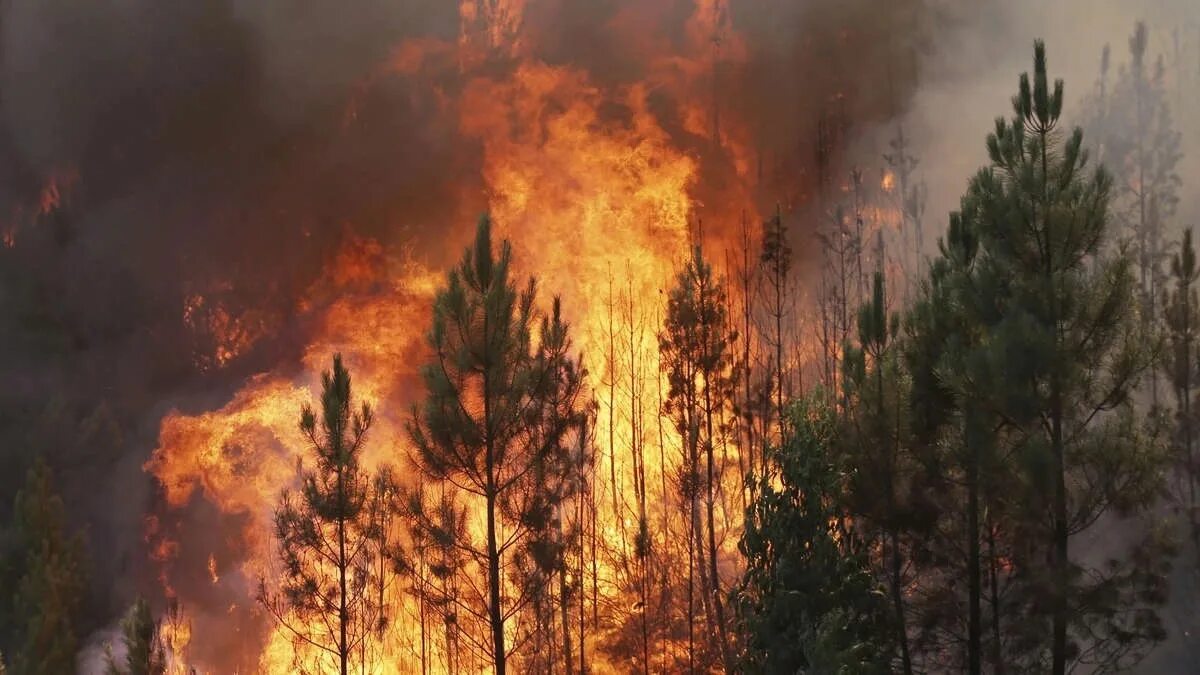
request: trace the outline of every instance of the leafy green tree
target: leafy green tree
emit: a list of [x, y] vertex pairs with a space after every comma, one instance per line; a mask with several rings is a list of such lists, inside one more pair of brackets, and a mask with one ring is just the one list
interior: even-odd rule
[[1094, 525], [1106, 512], [1137, 513], [1146, 510], [1162, 488], [1162, 450], [1131, 397], [1154, 360], [1138, 316], [1131, 257], [1106, 251], [1111, 180], [1102, 167], [1087, 175], [1081, 130], [1064, 136], [1058, 128], [1063, 98], [1062, 80], [1049, 84], [1043, 43], [1035, 43], [1034, 75], [1022, 75], [1011, 121], [1000, 119], [986, 142], [991, 163], [971, 180], [966, 198], [973, 206], [968, 222], [980, 242], [970, 285], [960, 290], [962, 301], [982, 310], [985, 348], [975, 353], [973, 371], [958, 375], [976, 378], [970, 392], [977, 402], [1006, 423], [1013, 452], [1028, 489], [1022, 495], [1023, 513], [1019, 520], [1031, 547], [1022, 563], [1030, 581], [1026, 622], [1047, 619], [1050, 637], [1032, 666], [1063, 674], [1071, 662], [1093, 663], [1103, 668], [1125, 667], [1162, 635], [1161, 623], [1150, 605], [1162, 600], [1156, 589], [1159, 567], [1132, 556], [1133, 568], [1090, 567], [1070, 556], [1070, 540]]
[[339, 355], [334, 355], [332, 371], [323, 372], [320, 415], [306, 404], [298, 426], [307, 440], [315, 467], [302, 470], [299, 496], [285, 490], [275, 516], [275, 534], [283, 567], [277, 589], [268, 589], [266, 580], [260, 580], [258, 601], [289, 634], [298, 648], [316, 650], [316, 668], [325, 669], [332, 661], [340, 674], [346, 675], [372, 639], [386, 627], [386, 609], [373, 591], [380, 582], [376, 556], [380, 551], [379, 511], [371, 508], [373, 493], [371, 477], [360, 467], [360, 459], [374, 415], [366, 402], [357, 411], [352, 408], [351, 378]]
[[739, 547], [746, 560], [746, 570], [732, 597], [744, 645], [740, 667], [747, 672], [888, 673], [895, 638], [885, 592], [877, 584], [869, 568], [865, 544], [850, 525], [844, 491], [853, 469], [838, 464], [836, 416], [832, 405], [817, 392], [791, 405], [784, 445], [767, 448], [763, 472], [752, 477], [758, 484], [753, 501], [747, 509]]
[[151, 613], [149, 605], [144, 598], [138, 598], [128, 611], [121, 624], [122, 638], [126, 654], [123, 667], [110, 652], [107, 658], [109, 675], [164, 675], [167, 668], [166, 651], [160, 637], [158, 624]]
[[[534, 551], [536, 541], [555, 551], [553, 527], [543, 527], [565, 492], [551, 486], [562, 476], [563, 449], [580, 424], [576, 399], [581, 369], [568, 354], [567, 330], [556, 311], [536, 341], [535, 280], [531, 278], [520, 293], [510, 279], [511, 246], [504, 241], [497, 256], [492, 243], [490, 219], [481, 218], [474, 241], [436, 296], [428, 342], [433, 359], [421, 369], [427, 393], [424, 403], [415, 408], [407, 430], [416, 450], [415, 464], [423, 477], [446, 487], [454, 500], [478, 502], [485, 520], [484, 542], [476, 543], [463, 529], [453, 533], [463, 537], [453, 542], [479, 567], [487, 583], [477, 599], [460, 599], [457, 605], [488, 624], [490, 637], [475, 642], [490, 654], [497, 675], [505, 674], [509, 657], [505, 626], [532, 601], [528, 593], [510, 593], [518, 553]], [[530, 476], [543, 470], [549, 482], [538, 484]], [[416, 522], [413, 527], [433, 532], [429, 523]], [[555, 552], [546, 559], [556, 566], [561, 557]], [[528, 634], [517, 634], [514, 645], [528, 640]], [[418, 517], [428, 509], [409, 509]]]
[[67, 534], [64, 504], [52, 488], [50, 468], [39, 457], [28, 473], [24, 486], [17, 495], [14, 504], [14, 520], [8, 535], [9, 545], [0, 566], [6, 582], [3, 588], [16, 589], [10, 604], [5, 605], [1, 632], [7, 639], [5, 650], [13, 656], [10, 668], [15, 675], [54, 675], [73, 671], [78, 643], [74, 628], [78, 625], [87, 582], [82, 537]]

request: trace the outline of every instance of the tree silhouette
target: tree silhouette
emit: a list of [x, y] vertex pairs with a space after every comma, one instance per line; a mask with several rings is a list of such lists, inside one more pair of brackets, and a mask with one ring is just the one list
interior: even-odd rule
[[319, 414], [307, 405], [302, 410], [299, 427], [307, 442], [313, 469], [301, 469], [299, 495], [285, 490], [275, 514], [275, 531], [282, 567], [277, 589], [269, 589], [265, 579], [259, 581], [258, 601], [288, 633], [297, 647], [316, 650], [312, 665], [322, 671], [332, 662], [341, 675], [348, 675], [356, 659], [363, 661], [366, 644], [386, 629], [386, 608], [374, 591], [383, 581], [377, 563], [379, 555], [388, 555], [379, 518], [383, 512], [371, 505], [379, 497], [370, 477], [360, 466], [361, 455], [374, 414], [366, 402], [357, 411], [352, 408], [351, 378], [339, 355], [334, 355], [332, 370], [323, 373]]
[[[509, 656], [531, 637], [530, 631], [518, 632], [511, 647], [506, 640], [506, 624], [532, 601], [529, 582], [563, 564], [561, 533], [552, 521], [561, 515], [560, 504], [575, 489], [583, 463], [569, 451], [571, 436], [580, 433], [582, 368], [569, 352], [568, 330], [555, 300], [553, 313], [542, 320], [536, 342], [533, 335], [539, 319], [535, 306], [536, 284], [532, 277], [519, 294], [510, 278], [511, 246], [504, 241], [497, 256], [493, 248], [490, 221], [485, 215], [479, 222], [474, 241], [437, 295], [428, 340], [433, 359], [421, 369], [427, 392], [424, 403], [415, 408], [407, 430], [416, 450], [415, 463], [423, 478], [446, 486], [455, 499], [481, 504], [485, 539], [477, 545], [467, 528], [453, 533], [461, 537], [454, 542], [482, 571], [487, 585], [476, 598], [460, 600], [457, 605], [488, 625], [490, 637], [475, 643], [489, 653], [497, 675], [505, 674]], [[519, 557], [525, 565], [526, 583], [520, 583]], [[427, 511], [412, 509], [417, 518]]]

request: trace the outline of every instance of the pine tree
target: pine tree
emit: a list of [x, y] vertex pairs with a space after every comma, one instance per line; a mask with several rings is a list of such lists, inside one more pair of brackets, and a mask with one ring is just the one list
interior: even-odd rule
[[[1001, 374], [987, 370], [988, 360], [982, 354], [990, 298], [977, 290], [975, 268], [980, 247], [975, 225], [979, 208], [976, 198], [963, 198], [960, 211], [951, 214], [946, 236], [938, 242], [940, 255], [931, 263], [928, 278], [922, 283], [906, 322], [905, 362], [912, 377], [911, 415], [913, 459], [926, 468], [924, 492], [934, 494], [941, 534], [927, 539], [925, 558], [937, 561], [927, 573], [967, 579], [966, 662], [946, 664], [973, 673], [982, 672], [984, 653], [984, 532], [993, 533], [1002, 516], [1002, 504], [993, 494], [1001, 484], [1015, 480], [996, 457], [994, 439], [998, 428], [995, 415], [984, 403], [986, 391]], [[994, 535], [988, 535], [987, 565], [991, 591], [991, 667], [1003, 670], [1005, 657], [1014, 660], [1013, 647], [1003, 648], [1000, 633], [998, 550]], [[958, 603], [958, 594], [926, 593], [926, 614], [939, 620], [922, 620], [926, 633], [956, 633], [957, 609], [946, 609], [945, 603]]]
[[1197, 266], [1191, 228], [1184, 231], [1180, 249], [1172, 261], [1171, 274], [1175, 282], [1174, 292], [1166, 295], [1164, 313], [1169, 346], [1166, 352], [1165, 367], [1175, 394], [1177, 426], [1175, 436], [1177, 451], [1185, 471], [1187, 513], [1193, 539], [1198, 536], [1196, 491], [1197, 469], [1194, 448], [1198, 402], [1193, 391], [1197, 386], [1200, 367], [1200, 357], [1195, 348], [1197, 321], [1200, 317], [1200, 299], [1197, 294], [1196, 283], [1200, 278], [1200, 270]]
[[[486, 581], [481, 607], [470, 601], [459, 601], [487, 623], [489, 638], [477, 641], [489, 651], [497, 675], [506, 673], [509, 652], [505, 634], [507, 622], [531, 601], [527, 593], [511, 594], [518, 548], [546, 546], [552, 566], [559, 562], [556, 530], [544, 520], [558, 510], [570, 479], [564, 472], [568, 439], [580, 431], [578, 392], [582, 369], [568, 351], [567, 329], [556, 306], [536, 344], [533, 335], [539, 315], [535, 309], [536, 282], [531, 277], [520, 294], [510, 279], [511, 245], [504, 241], [497, 256], [493, 249], [490, 219], [481, 218], [474, 241], [437, 295], [428, 340], [434, 358], [421, 370], [428, 396], [414, 411], [407, 429], [416, 451], [416, 464], [423, 477], [447, 487], [453, 498], [478, 502], [485, 520], [484, 541], [477, 545], [462, 533], [454, 545], [466, 551]], [[542, 470], [549, 482], [535, 485], [530, 476]]]
[[847, 413], [848, 429], [843, 435], [858, 469], [850, 483], [855, 515], [861, 516], [882, 534], [880, 544], [897, 632], [896, 642], [900, 651], [901, 672], [911, 673], [913, 669], [908, 634], [904, 575], [905, 557], [902, 540], [907, 508], [903, 502], [906, 479], [905, 441], [907, 434], [905, 387], [895, 348], [900, 316], [888, 313], [883, 272], [878, 270], [873, 277], [871, 298], [860, 307], [858, 319], [859, 346], [845, 345], [845, 401], [853, 402]]
[[1065, 672], [1070, 662], [1094, 662], [1108, 668], [1125, 666], [1163, 634], [1153, 603], [1162, 601], [1156, 590], [1160, 568], [1133, 555], [1132, 567], [1097, 569], [1070, 558], [1070, 540], [1096, 523], [1111, 508], [1127, 514], [1145, 510], [1161, 487], [1161, 448], [1147, 433], [1148, 421], [1134, 408], [1131, 395], [1153, 362], [1137, 314], [1130, 258], [1105, 252], [1111, 181], [1102, 167], [1085, 176], [1087, 157], [1079, 129], [1065, 138], [1058, 127], [1063, 98], [1062, 81], [1048, 82], [1044, 45], [1035, 44], [1034, 76], [1022, 75], [1012, 122], [1000, 119], [986, 142], [991, 163], [971, 180], [967, 199], [978, 206], [969, 223], [979, 240], [980, 252], [967, 293], [972, 306], [986, 308], [986, 348], [977, 355], [992, 379], [979, 379], [971, 393], [1010, 427], [1012, 446], [1031, 490], [1023, 495], [1025, 530], [1046, 558], [1024, 560], [1031, 581], [1028, 622], [1048, 619], [1050, 640], [1044, 647], [1045, 667], [1057, 675]]
[[458, 672], [460, 623], [459, 618], [459, 583], [467, 563], [467, 552], [459, 544], [467, 538], [467, 511], [444, 490], [436, 497], [431, 496], [423, 484], [414, 489], [405, 491], [402, 513], [410, 525], [408, 534], [413, 561], [409, 571], [412, 582], [411, 591], [417, 598], [421, 623], [422, 673], [430, 671], [432, 637], [427, 628], [427, 620], [441, 619], [444, 672], [453, 674]]
[[[728, 329], [724, 283], [716, 277], [698, 245], [679, 274], [668, 298], [667, 314], [660, 340], [660, 352], [669, 385], [663, 412], [671, 418], [683, 442], [686, 455], [683, 495], [691, 510], [696, 553], [705, 605], [711, 603], [712, 612], [707, 618], [716, 635], [723, 663], [730, 668], [731, 658], [718, 565], [715, 513], [721, 483], [714, 449], [728, 432], [726, 412], [731, 408], [737, 380], [734, 370], [733, 345], [737, 335]], [[699, 507], [703, 500], [704, 524], [700, 520]]]
[[757, 482], [756, 497], [746, 511], [739, 548], [746, 560], [746, 570], [733, 596], [744, 645], [740, 669], [751, 673], [820, 672], [886, 673], [889, 669], [894, 635], [885, 592], [878, 587], [868, 567], [865, 545], [850, 526], [850, 514], [844, 509], [846, 485], [852, 468], [839, 465], [837, 424], [833, 408], [818, 392], [791, 405], [784, 444], [767, 448], [762, 472], [752, 478]]
[[542, 407], [532, 417], [530, 441], [533, 447], [530, 472], [516, 491], [521, 500], [517, 512], [528, 532], [526, 539], [514, 557], [523, 594], [530, 598], [533, 609], [536, 640], [545, 645], [548, 661], [539, 666], [549, 672], [558, 669], [553, 649], [561, 645], [564, 671], [570, 673], [574, 666], [568, 608], [572, 595], [569, 582], [568, 551], [577, 534], [567, 515], [573, 499], [582, 491], [585, 468], [589, 461], [586, 446], [578, 442], [585, 420], [582, 397], [584, 371], [573, 355], [567, 324], [561, 314], [560, 301], [555, 297], [550, 315], [542, 317], [538, 334], [541, 338], [535, 365], [547, 384], [533, 404]]
[[[909, 141], [905, 136], [903, 125], [898, 124], [895, 137], [888, 142], [892, 152], [883, 155], [884, 160], [893, 172], [896, 181], [897, 201], [900, 208], [902, 237], [911, 238], [910, 249], [913, 254], [912, 263], [904, 265], [907, 276], [907, 280], [910, 284], [921, 277], [924, 258], [924, 243], [923, 220], [927, 198], [927, 187], [923, 182], [917, 181], [914, 174], [919, 163], [918, 159], [910, 153]], [[908, 255], [902, 255], [901, 260], [907, 260]]]
[[775, 215], [764, 223], [762, 249], [760, 258], [763, 269], [763, 277], [768, 284], [767, 312], [772, 323], [770, 345], [774, 351], [772, 362], [772, 386], [775, 396], [775, 415], [778, 425], [778, 433], [782, 435], [784, 424], [784, 400], [786, 392], [785, 369], [783, 358], [785, 335], [784, 320], [787, 313], [787, 299], [792, 261], [792, 251], [789, 239], [789, 232], [784, 223], [781, 210], [777, 207]]
[[[1160, 308], [1165, 278], [1163, 266], [1167, 259], [1164, 231], [1165, 225], [1175, 214], [1181, 181], [1176, 169], [1181, 157], [1181, 135], [1173, 126], [1164, 62], [1161, 56], [1151, 64], [1148, 52], [1149, 44], [1146, 23], [1138, 22], [1129, 40], [1130, 63], [1121, 70], [1110, 90], [1106, 85], [1108, 65], [1108, 47], [1102, 60], [1101, 86], [1098, 98], [1090, 102], [1087, 128], [1096, 132], [1095, 144], [1100, 159], [1115, 177], [1111, 194], [1110, 215], [1120, 229], [1132, 237], [1139, 275], [1139, 298], [1144, 319], [1149, 325]], [[1151, 393], [1153, 404], [1158, 405], [1157, 372], [1151, 372]]]
[[5, 585], [11, 602], [3, 607], [1, 632], [6, 638], [5, 648], [12, 656], [10, 669], [14, 675], [55, 675], [73, 671], [78, 644], [74, 628], [79, 622], [86, 585], [86, 577], [82, 538], [77, 534], [70, 537], [66, 531], [65, 510], [62, 500], [52, 490], [50, 469], [39, 457], [28, 473], [25, 484], [16, 497], [13, 510], [14, 518], [8, 537], [10, 545], [0, 563], [0, 569], [13, 586]]
[[122, 639], [126, 654], [123, 667], [110, 652], [107, 659], [108, 675], [165, 675], [167, 667], [165, 648], [161, 640], [158, 623], [152, 615], [148, 603], [142, 598], [138, 598], [131, 607], [121, 623]]
[[324, 671], [332, 666], [342, 675], [350, 672], [356, 659], [361, 661], [364, 648], [386, 626], [385, 609], [372, 591], [380, 581], [375, 562], [380, 549], [380, 524], [374, 520], [372, 479], [359, 465], [374, 414], [366, 402], [354, 411], [350, 377], [339, 355], [333, 356], [333, 370], [323, 373], [320, 414], [307, 405], [303, 409], [298, 427], [308, 442], [313, 469], [301, 469], [299, 496], [285, 490], [275, 514], [275, 534], [283, 567], [277, 589], [268, 589], [266, 579], [260, 580], [258, 600], [301, 649], [315, 649], [312, 666]]

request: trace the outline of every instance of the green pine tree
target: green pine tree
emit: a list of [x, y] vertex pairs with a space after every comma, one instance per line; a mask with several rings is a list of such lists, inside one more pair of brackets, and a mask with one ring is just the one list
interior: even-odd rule
[[1132, 394], [1153, 363], [1142, 323], [1137, 320], [1136, 286], [1130, 256], [1106, 252], [1111, 181], [1102, 167], [1089, 174], [1081, 130], [1064, 136], [1059, 126], [1063, 97], [1062, 81], [1048, 81], [1044, 45], [1035, 44], [1034, 76], [1022, 75], [1011, 122], [999, 118], [987, 144], [991, 164], [971, 180], [966, 200], [973, 205], [966, 227], [973, 228], [980, 250], [968, 285], [959, 291], [964, 304], [980, 309], [985, 335], [969, 372], [957, 374], [974, 380], [969, 389], [976, 402], [1006, 423], [1006, 435], [1029, 488], [1022, 496], [1024, 533], [1035, 543], [1024, 563], [1030, 581], [1026, 626], [1045, 619], [1050, 639], [1038, 650], [1040, 667], [1061, 675], [1072, 662], [1092, 662], [1108, 668], [1126, 666], [1162, 635], [1161, 623], [1150, 605], [1161, 600], [1155, 589], [1162, 572], [1158, 564], [1134, 554], [1131, 566], [1095, 568], [1071, 557], [1070, 542], [1108, 512], [1137, 513], [1147, 509], [1163, 485], [1161, 445], [1147, 435], [1148, 421], [1133, 405]]
[[[427, 393], [424, 403], [415, 409], [407, 430], [416, 450], [416, 465], [424, 479], [444, 487], [453, 503], [472, 501], [480, 505], [485, 519], [484, 542], [473, 542], [465, 530], [441, 529], [458, 537], [452, 545], [467, 553], [485, 581], [479, 597], [457, 599], [488, 626], [487, 637], [471, 638], [488, 652], [497, 675], [505, 674], [510, 655], [505, 626], [532, 601], [527, 593], [512, 593], [519, 549], [544, 544], [548, 562], [558, 565], [557, 530], [545, 521], [567, 492], [554, 487], [576, 463], [564, 456], [567, 440], [580, 431], [578, 390], [582, 370], [568, 352], [567, 329], [557, 309], [535, 341], [538, 313], [535, 308], [536, 283], [531, 277], [520, 293], [510, 278], [511, 247], [506, 240], [495, 254], [489, 218], [481, 218], [474, 241], [437, 295], [428, 340], [433, 359], [421, 370]], [[415, 522], [414, 528], [428, 532], [438, 531], [437, 522]], [[528, 624], [521, 622], [515, 641], [524, 642], [528, 636]], [[547, 474], [548, 482], [538, 484], [530, 478], [540, 470]], [[434, 510], [410, 507], [409, 513], [419, 518]]]
[[[1108, 47], [1104, 52], [1099, 92], [1087, 107], [1088, 117], [1085, 127], [1092, 135], [1098, 158], [1114, 176], [1109, 213], [1119, 232], [1130, 238], [1137, 261], [1139, 299], [1144, 320], [1150, 325], [1160, 308], [1166, 277], [1163, 267], [1168, 260], [1164, 231], [1178, 204], [1181, 181], [1176, 168], [1182, 157], [1180, 133], [1173, 126], [1165, 65], [1161, 56], [1151, 63], [1147, 25], [1139, 20], [1129, 40], [1129, 63], [1121, 68], [1111, 88], [1107, 85]], [[1159, 405], [1157, 373], [1151, 372], [1151, 394], [1153, 404]]]
[[1176, 424], [1175, 443], [1177, 452], [1185, 471], [1185, 496], [1192, 537], [1198, 537], [1196, 482], [1198, 478], [1194, 448], [1196, 428], [1197, 401], [1194, 391], [1200, 378], [1200, 357], [1195, 348], [1197, 322], [1200, 318], [1200, 298], [1197, 293], [1196, 283], [1200, 278], [1200, 269], [1197, 264], [1191, 228], [1184, 231], [1180, 249], [1172, 261], [1171, 274], [1175, 282], [1175, 289], [1165, 297], [1164, 315], [1168, 336], [1168, 344], [1164, 366], [1175, 393], [1176, 405]]
[[138, 598], [131, 607], [121, 623], [122, 639], [126, 654], [123, 665], [118, 663], [111, 653], [107, 657], [109, 675], [164, 675], [167, 667], [166, 658], [166, 651], [160, 637], [158, 624], [151, 613], [149, 605], [143, 598]]
[[752, 477], [757, 484], [754, 500], [747, 509], [739, 548], [746, 559], [746, 570], [732, 597], [744, 646], [740, 668], [750, 673], [889, 673], [895, 635], [884, 590], [877, 585], [867, 563], [867, 547], [850, 526], [844, 492], [852, 470], [839, 464], [837, 421], [833, 406], [817, 392], [791, 406], [785, 444], [766, 449], [763, 472]]
[[78, 624], [86, 587], [86, 577], [82, 538], [77, 534], [70, 537], [66, 530], [65, 508], [62, 501], [52, 489], [50, 468], [39, 457], [27, 476], [25, 485], [15, 498], [14, 521], [9, 535], [10, 547], [2, 566], [8, 579], [15, 579], [15, 592], [4, 612], [4, 634], [8, 639], [6, 649], [12, 656], [10, 670], [16, 675], [56, 675], [73, 671], [78, 644], [75, 629]]
[[258, 600], [301, 650], [316, 650], [315, 663], [307, 664], [323, 671], [333, 664], [337, 672], [347, 675], [366, 647], [386, 625], [386, 610], [373, 591], [381, 583], [375, 557], [382, 551], [378, 509], [371, 508], [374, 497], [372, 480], [359, 464], [374, 414], [366, 402], [356, 411], [352, 406], [351, 378], [339, 355], [333, 356], [333, 370], [323, 373], [320, 413], [305, 405], [298, 426], [308, 442], [313, 468], [301, 471], [301, 486], [298, 496], [285, 490], [275, 514], [275, 534], [283, 567], [277, 588], [269, 589], [266, 580], [260, 580]]
[[530, 598], [535, 628], [535, 644], [547, 660], [537, 665], [538, 670], [554, 672], [560, 659], [567, 673], [574, 667], [568, 608], [572, 596], [568, 555], [572, 543], [578, 535], [568, 516], [571, 501], [583, 490], [583, 472], [590, 461], [580, 440], [585, 418], [583, 403], [583, 378], [585, 374], [574, 356], [566, 322], [562, 317], [560, 303], [556, 297], [549, 315], [541, 318], [539, 333], [541, 340], [536, 365], [547, 380], [545, 395], [536, 399], [542, 409], [532, 417], [531, 441], [534, 446], [531, 470], [520, 490], [525, 496], [519, 512], [529, 535], [514, 555], [518, 581], [525, 595]]
[[668, 295], [667, 315], [659, 341], [662, 367], [666, 372], [669, 387], [662, 410], [672, 421], [683, 442], [685, 462], [681, 491], [689, 509], [693, 558], [701, 580], [702, 606], [710, 609], [706, 618], [723, 663], [730, 669], [732, 661], [719, 572], [715, 511], [721, 488], [716, 448], [727, 436], [737, 381], [733, 350], [736, 333], [729, 328], [725, 287], [696, 246]]
[[905, 502], [908, 469], [906, 451], [908, 431], [906, 379], [900, 367], [896, 342], [899, 325], [899, 315], [888, 313], [884, 274], [879, 270], [873, 277], [871, 297], [858, 309], [858, 346], [847, 345], [844, 350], [843, 400], [851, 404], [845, 415], [847, 425], [842, 438], [857, 470], [851, 481], [850, 500], [854, 514], [865, 519], [861, 531], [872, 527], [879, 535], [881, 561], [891, 598], [897, 633], [901, 673], [911, 673], [913, 669], [907, 628], [904, 535], [907, 526], [908, 508]]

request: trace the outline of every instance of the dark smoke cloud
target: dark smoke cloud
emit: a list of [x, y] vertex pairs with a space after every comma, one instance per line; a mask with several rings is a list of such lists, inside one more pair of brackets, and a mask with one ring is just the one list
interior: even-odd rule
[[[415, 35], [454, 36], [454, 8], [443, 2], [362, 2], [349, 12], [339, 3], [233, 2], [163, 3], [141, 0], [101, 4], [53, 1], [0, 4], [0, 226], [19, 222], [14, 249], [0, 249], [0, 372], [7, 383], [0, 402], [0, 520], [6, 519], [22, 471], [34, 453], [44, 452], [56, 466], [72, 518], [89, 532], [96, 592], [94, 619], [106, 619], [128, 601], [138, 580], [149, 581], [140, 544], [142, 515], [151, 510], [150, 482], [140, 469], [156, 439], [158, 418], [171, 406], [202, 408], [220, 404], [220, 395], [249, 373], [289, 359], [303, 344], [301, 325], [280, 331], [281, 339], [218, 375], [201, 376], [192, 363], [197, 341], [181, 323], [184, 298], [222, 288], [233, 312], [251, 307], [279, 317], [285, 329], [295, 296], [312, 281], [347, 229], [386, 239], [400, 232], [431, 231], [456, 219], [459, 178], [451, 131], [397, 90], [369, 94], [354, 125], [344, 125], [346, 104], [397, 43]], [[61, 209], [33, 218], [45, 180], [64, 171], [78, 176]]]

